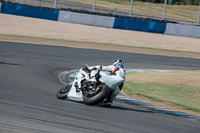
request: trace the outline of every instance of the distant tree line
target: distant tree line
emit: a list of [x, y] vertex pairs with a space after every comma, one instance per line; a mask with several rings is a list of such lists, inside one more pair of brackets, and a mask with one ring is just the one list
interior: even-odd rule
[[[168, 3], [170, 3], [174, 5], [199, 5], [199, 0], [168, 0]], [[165, 0], [136, 0], [139, 1], [145, 2], [158, 3], [164, 3]]]

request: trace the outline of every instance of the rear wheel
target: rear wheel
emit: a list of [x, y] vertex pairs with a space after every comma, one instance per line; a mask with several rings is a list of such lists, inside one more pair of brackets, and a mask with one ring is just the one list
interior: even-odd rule
[[72, 85], [71, 84], [69, 85], [65, 87], [64, 87], [57, 92], [57, 98], [60, 99], [66, 99]]
[[107, 86], [104, 84], [100, 84], [102, 85], [98, 85], [96, 88], [96, 91], [94, 92], [88, 91], [84, 91], [83, 89], [83, 99], [85, 104], [90, 105], [95, 105], [101, 102], [109, 95], [110, 95], [111, 91], [111, 89]]

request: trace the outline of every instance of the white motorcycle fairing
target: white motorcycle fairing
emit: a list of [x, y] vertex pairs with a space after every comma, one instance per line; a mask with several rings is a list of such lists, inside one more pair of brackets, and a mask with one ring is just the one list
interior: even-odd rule
[[75, 83], [78, 83], [78, 87], [81, 88], [81, 81], [85, 79], [88, 80], [89, 78], [89, 76], [87, 72], [83, 71], [82, 67], [77, 74], [73, 82], [72, 81], [72, 86], [67, 96], [68, 98], [69, 99], [75, 101], [83, 102], [83, 96], [82, 91], [77, 92], [75, 87]]

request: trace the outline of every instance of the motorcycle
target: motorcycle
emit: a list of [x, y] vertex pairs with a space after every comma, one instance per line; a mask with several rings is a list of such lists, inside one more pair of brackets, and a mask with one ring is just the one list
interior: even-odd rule
[[111, 94], [113, 90], [111, 88], [117, 87], [116, 86], [118, 82], [122, 82], [121, 79], [112, 78], [112, 76], [110, 76], [106, 73], [102, 71], [100, 71], [97, 77], [97, 81], [95, 84], [88, 81], [90, 79], [90, 75], [91, 71], [85, 66], [86, 67], [82, 67], [76, 75], [74, 80], [73, 81], [62, 88], [57, 92], [57, 98], [60, 99], [66, 99], [66, 98], [73, 101], [82, 102], [86, 104], [87, 105], [95, 105], [102, 102], [105, 99]]

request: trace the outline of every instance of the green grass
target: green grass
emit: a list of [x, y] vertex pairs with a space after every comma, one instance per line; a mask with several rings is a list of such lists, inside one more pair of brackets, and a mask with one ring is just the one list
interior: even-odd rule
[[102, 46], [116, 46], [121, 47], [134, 48], [143, 49], [150, 50], [154, 50], [155, 52], [157, 51], [161, 51], [176, 52], [185, 53], [200, 54], [200, 52], [195, 52], [185, 51], [173, 50], [165, 49], [153, 48], [145, 47], [133, 46], [129, 46], [117, 44], [103, 43], [94, 42], [82, 41], [67, 40], [63, 39], [46, 38], [41, 37], [25, 36], [18, 35], [4, 34], [0, 34], [0, 36], [2, 36], [14, 38], [20, 38], [31, 39], [48, 41], [63, 42], [74, 44], [88, 44], [86, 45], [90, 44]]
[[189, 110], [191, 110], [200, 113], [200, 88], [188, 87], [182, 87], [174, 85], [168, 85], [161, 83], [151, 83], [145, 82], [141, 83], [127, 82], [125, 83], [125, 87], [123, 88], [125, 93], [129, 95], [136, 95], [143, 96], [154, 101], [161, 102], [168, 102], [178, 106], [184, 109]]

